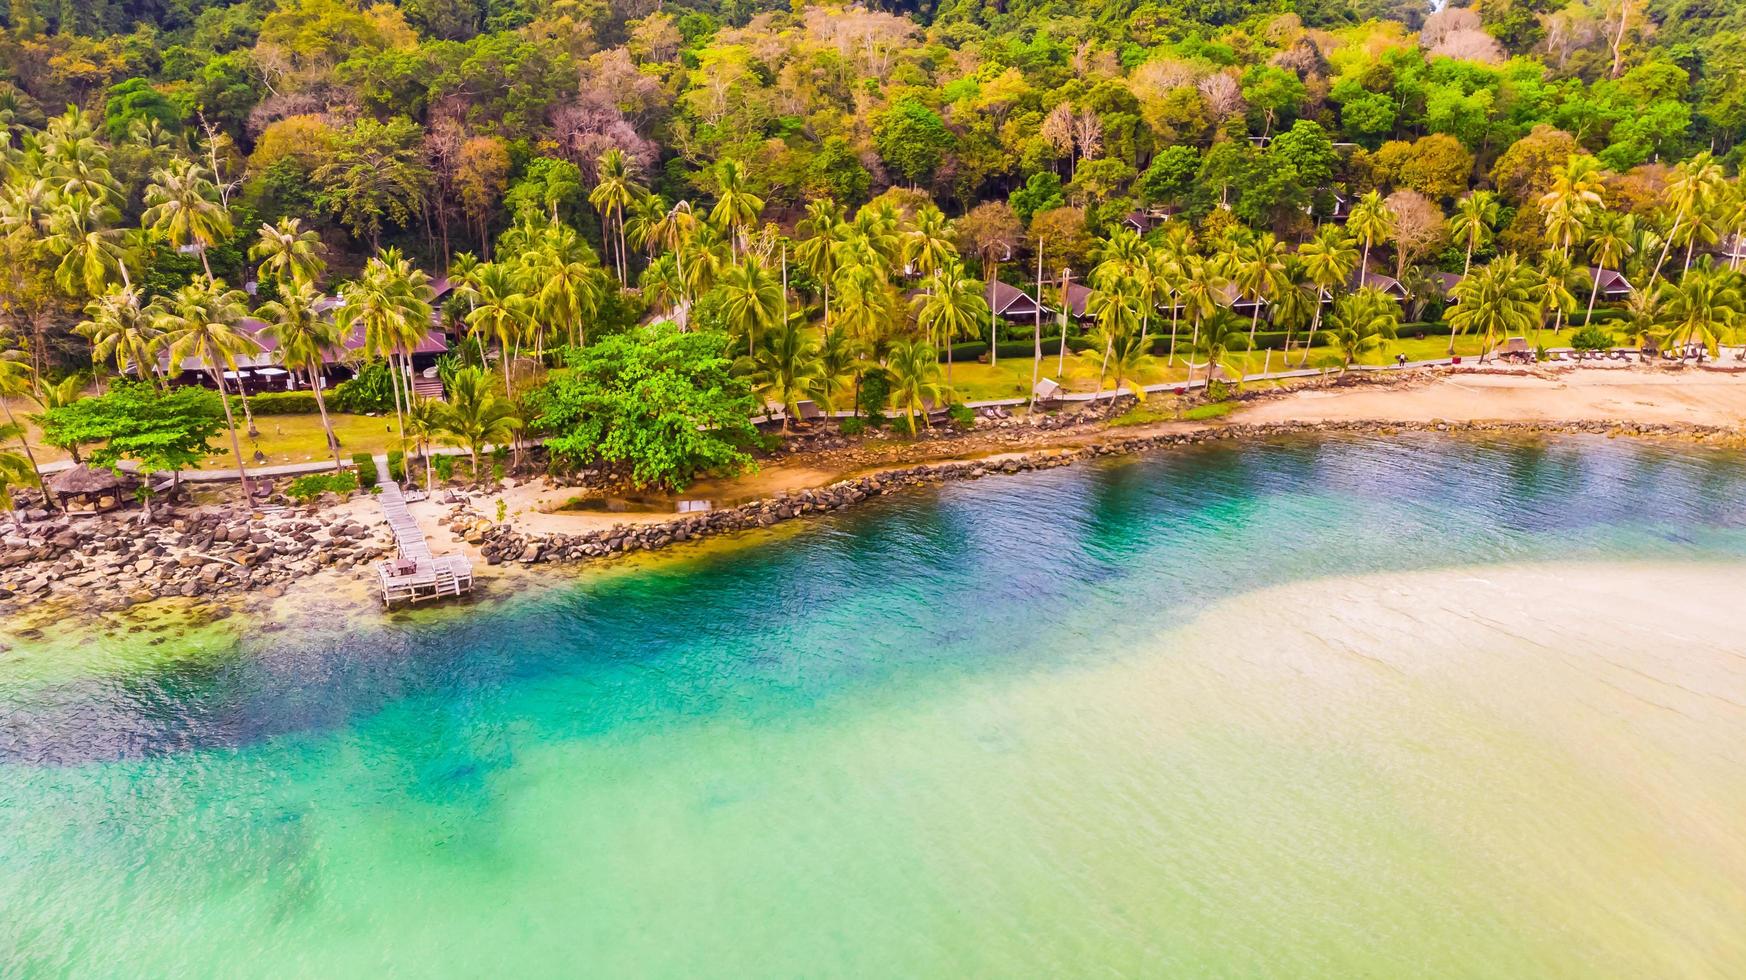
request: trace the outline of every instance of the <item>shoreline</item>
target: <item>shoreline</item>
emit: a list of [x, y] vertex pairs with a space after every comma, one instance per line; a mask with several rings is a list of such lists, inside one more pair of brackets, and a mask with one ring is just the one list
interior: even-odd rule
[[[1680, 383], [1622, 377], [1617, 372], [1586, 387], [1604, 395], [1599, 413], [1592, 393], [1575, 418], [1429, 418], [1448, 396], [1482, 389], [1487, 403], [1499, 388], [1558, 394], [1565, 383], [1521, 374], [1501, 384], [1475, 384], [1476, 376], [1429, 371], [1390, 378], [1358, 377], [1247, 392], [1229, 418], [1204, 422], [1164, 419], [1124, 428], [1108, 424], [1131, 400], [1106, 402], [1080, 414], [984, 422], [965, 433], [910, 441], [814, 439], [774, 458], [761, 472], [734, 480], [704, 480], [693, 493], [717, 493], [735, 504], [691, 513], [554, 513], [547, 509], [578, 492], [538, 476], [454, 505], [437, 504], [435, 496], [412, 506], [437, 550], [465, 553], [477, 563], [478, 594], [464, 604], [505, 598], [500, 586], [539, 566], [587, 566], [827, 514], [909, 488], [1056, 468], [1086, 461], [1215, 442], [1316, 435], [1385, 437], [1409, 433], [1522, 437], [1586, 435], [1672, 441], [1720, 447], [1746, 447], [1746, 434], [1732, 405], [1711, 406], [1707, 421], [1668, 420], [1685, 412], [1680, 398], [1663, 398], [1664, 410], [1626, 412], [1621, 396], [1643, 388], [1679, 390]], [[305, 601], [317, 602], [322, 612], [382, 610], [367, 570], [393, 547], [369, 495], [358, 495], [336, 506], [295, 508], [278, 515], [203, 510], [148, 527], [104, 521], [53, 528], [54, 536], [23, 539], [10, 533], [0, 574], [0, 632], [28, 640], [70, 620], [151, 619], [179, 609], [194, 623], [237, 615], [297, 614]], [[1343, 418], [1393, 404], [1403, 417]], [[1746, 382], [1725, 382], [1734, 401], [1746, 406]], [[510, 516], [500, 524], [484, 511], [501, 504]]]

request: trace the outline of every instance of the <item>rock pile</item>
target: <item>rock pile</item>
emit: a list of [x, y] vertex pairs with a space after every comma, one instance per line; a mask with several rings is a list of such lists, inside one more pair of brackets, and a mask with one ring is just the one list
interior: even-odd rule
[[233, 592], [282, 590], [283, 585], [327, 567], [343, 571], [386, 554], [389, 544], [385, 530], [310, 510], [257, 516], [215, 511], [173, 513], [163, 522], [143, 527], [124, 516], [113, 519], [59, 517], [16, 526], [0, 536], [0, 614], [11, 604], [57, 596], [77, 596], [95, 608], [118, 607], [165, 596], [214, 596]]

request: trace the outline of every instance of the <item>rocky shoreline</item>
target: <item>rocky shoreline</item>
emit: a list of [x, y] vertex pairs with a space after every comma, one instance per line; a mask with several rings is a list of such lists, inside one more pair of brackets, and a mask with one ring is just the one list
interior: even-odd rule
[[[385, 526], [307, 506], [269, 514], [216, 510], [177, 511], [157, 525], [64, 516], [15, 526], [0, 536], [0, 618], [44, 601], [63, 600], [70, 608], [91, 612], [114, 611], [165, 597], [209, 601], [242, 594], [278, 598], [308, 576], [323, 572], [350, 572], [388, 555], [393, 547]], [[1469, 433], [1527, 436], [1576, 434], [1671, 439], [1717, 444], [1744, 444], [1742, 430], [1712, 425], [1597, 422], [1414, 422], [1355, 422], [1233, 423], [1122, 439], [1102, 429], [1104, 441], [1082, 446], [1042, 447], [990, 459], [949, 461], [893, 468], [814, 489], [782, 493], [734, 507], [575, 534], [527, 532], [474, 511], [469, 504], [456, 504], [438, 522], [478, 549], [488, 565], [531, 565], [599, 560], [833, 512], [907, 488], [1061, 467], [1088, 460], [1211, 442], [1316, 434], [1393, 435], [1408, 432]]]
[[780, 494], [734, 507], [679, 517], [667, 521], [626, 525], [580, 534], [526, 534], [507, 524], [498, 524], [460, 505], [442, 521], [480, 549], [489, 564], [575, 562], [659, 549], [708, 536], [764, 528], [802, 517], [831, 513], [879, 496], [914, 487], [1055, 468], [1091, 459], [1129, 455], [1171, 446], [1309, 434], [1394, 435], [1405, 432], [1478, 433], [1513, 435], [1603, 435], [1611, 437], [1674, 438], [1700, 442], [1734, 442], [1742, 439], [1741, 430], [1717, 426], [1589, 422], [1307, 422], [1271, 424], [1234, 424], [1112, 441], [1084, 447], [1039, 450], [990, 461], [956, 461], [899, 468], [842, 481], [822, 488]]

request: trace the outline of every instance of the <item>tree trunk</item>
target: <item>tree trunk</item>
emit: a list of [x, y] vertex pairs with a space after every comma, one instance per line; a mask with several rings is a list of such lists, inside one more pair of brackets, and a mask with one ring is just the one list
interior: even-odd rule
[[312, 388], [321, 418], [324, 431], [334, 458], [336, 473], [343, 469], [337, 438], [334, 433], [325, 405], [321, 384], [320, 364], [309, 368], [312, 384]]
[[24, 428], [17, 424], [10, 407], [4, 400], [0, 400], [0, 407], [4, 408], [8, 423], [18, 428], [19, 432], [18, 439], [21, 446], [37, 480], [38, 488], [43, 494], [46, 509], [53, 510], [57, 508], [42, 476], [33, 452], [30, 448]]
[[234, 421], [234, 417], [224, 388], [222, 370], [213, 370], [214, 381], [218, 386], [221, 403], [224, 408], [228, 432], [239, 473], [239, 477], [246, 505], [252, 508], [252, 490], [242, 455]]

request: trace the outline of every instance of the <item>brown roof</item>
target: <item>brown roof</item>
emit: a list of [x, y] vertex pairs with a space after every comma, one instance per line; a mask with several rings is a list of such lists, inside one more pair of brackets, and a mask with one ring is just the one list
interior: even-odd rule
[[108, 469], [93, 469], [87, 464], [81, 464], [56, 474], [49, 482], [49, 489], [56, 494], [67, 495], [76, 495], [101, 493], [116, 489], [122, 485], [120, 477]]

